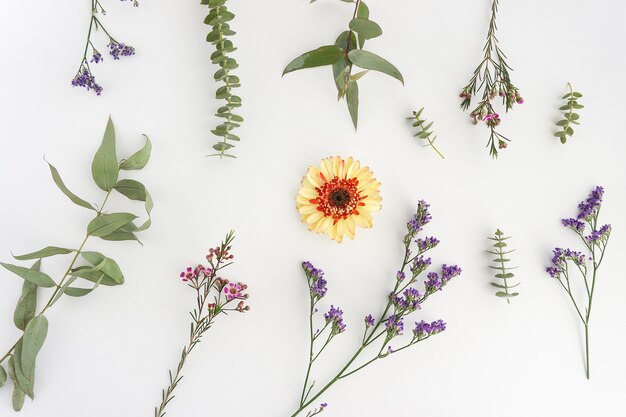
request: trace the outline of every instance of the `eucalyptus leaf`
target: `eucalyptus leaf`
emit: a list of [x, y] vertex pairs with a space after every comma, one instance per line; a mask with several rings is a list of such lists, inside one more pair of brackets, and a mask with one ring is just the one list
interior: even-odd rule
[[22, 391], [32, 399], [34, 399], [34, 379], [29, 379], [24, 373], [21, 367], [22, 347], [23, 339], [16, 344], [13, 353], [13, 369], [16, 377], [17, 383]]
[[[333, 76], [340, 98], [345, 94], [345, 85], [346, 73], [349, 74], [351, 66], [350, 60], [342, 59], [332, 64]], [[349, 31], [345, 31], [340, 34], [336, 40], [335, 45], [345, 50], [347, 45], [349, 50], [352, 50], [356, 48], [356, 40], [351, 35], [350, 39], [350, 43], [348, 46], [348, 40]]]
[[93, 265], [97, 271], [100, 271], [104, 273], [118, 284], [123, 284], [124, 280], [124, 277], [117, 263], [112, 259], [105, 256], [100, 253], [96, 252], [83, 252], [81, 255], [85, 260]]
[[356, 130], [358, 123], [358, 110], [359, 100], [358, 93], [359, 95], [358, 85], [356, 81], [348, 81], [348, 86], [346, 96], [348, 108], [350, 113], [353, 124]]
[[115, 134], [114, 126], [110, 117], [107, 124], [101, 145], [95, 155], [92, 164], [92, 176], [97, 186], [104, 191], [110, 191], [116, 183], [118, 178], [119, 170], [116, 153]]
[[116, 190], [131, 200], [142, 201], [146, 201], [146, 190], [144, 185], [140, 182], [135, 180], [129, 179], [122, 179], [117, 182], [114, 188]]
[[14, 357], [10, 355], [7, 365], [8, 372], [9, 376], [13, 383], [12, 403], [14, 411], [19, 412], [22, 408], [24, 403], [25, 397], [25, 393], [20, 387], [15, 371], [14, 361]]
[[0, 387], [2, 387], [6, 382], [7, 378], [7, 374], [4, 368], [0, 364]]
[[97, 217], [90, 222], [87, 229], [88, 235], [97, 237], [101, 236], [105, 236], [117, 230], [137, 218], [135, 215], [128, 213], [113, 213], [111, 214], [104, 214]]
[[356, 49], [349, 52], [348, 55], [349, 60], [354, 64], [364, 69], [368, 69], [384, 73], [392, 77], [397, 79], [404, 84], [403, 78], [399, 70], [389, 62], [383, 58], [371, 52], [358, 49]]
[[323, 66], [335, 63], [344, 57], [344, 51], [342, 48], [335, 45], [327, 45], [307, 52], [301, 55], [289, 63], [285, 68], [282, 75], [298, 70]]
[[111, 286], [116, 286], [121, 284], [106, 275], [102, 276], [102, 272], [95, 267], [85, 266], [81, 266], [71, 270], [69, 275], [85, 279], [94, 283], [99, 282], [100, 285]]
[[14, 255], [13, 257], [18, 260], [28, 260], [45, 258], [58, 255], [63, 255], [71, 253], [75, 251], [74, 249], [62, 248], [60, 247], [48, 246], [40, 250], [30, 253], [22, 255]]
[[22, 339], [21, 362], [21, 369], [23, 373], [31, 383], [34, 383], [36, 359], [39, 352], [47, 336], [48, 330], [48, 321], [44, 315], [37, 315], [27, 325]]
[[151, 154], [152, 149], [152, 145], [150, 139], [145, 134], [146, 142], [144, 146], [138, 151], [125, 160], [120, 163], [119, 168], [123, 170], [141, 170], [146, 166], [149, 161]]
[[46, 161], [49, 166], [53, 180], [59, 189], [74, 203], [82, 207], [95, 211], [93, 205], [79, 197], [73, 193], [67, 188], [62, 179], [57, 169], [52, 165]]
[[370, 20], [360, 18], [356, 18], [351, 20], [349, 24], [350, 29], [356, 32], [359, 36], [359, 40], [363, 39], [364, 40], [375, 38], [382, 35], [382, 30], [380, 26], [376, 23]]
[[19, 276], [24, 279], [37, 285], [41, 287], [50, 288], [56, 286], [55, 281], [46, 274], [42, 272], [35, 270], [27, 268], [6, 263], [0, 263], [3, 267]]
[[[37, 303], [37, 285], [24, 279], [21, 296], [18, 301], [14, 314], [14, 323], [17, 328], [21, 330], [25, 329], [28, 323], [35, 315]], [[39, 271], [41, 263], [39, 259], [31, 268], [32, 270]]]
[[[150, 217], [152, 209], [154, 208], [154, 204], [150, 194], [146, 189], [145, 209], [148, 216], [148, 219], [140, 226], [136, 229], [136, 232], [138, 232], [146, 230], [151, 226], [151, 217]], [[225, 144], [228, 145], [230, 144]]]

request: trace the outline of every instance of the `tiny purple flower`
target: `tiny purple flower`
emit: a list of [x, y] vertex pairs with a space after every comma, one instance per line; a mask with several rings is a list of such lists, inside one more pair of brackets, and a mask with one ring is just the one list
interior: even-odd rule
[[592, 191], [587, 199], [578, 204], [579, 212], [577, 218], [580, 220], [589, 220], [597, 213], [600, 208], [604, 191], [603, 187], [599, 186], [595, 186], [597, 187]]
[[339, 334], [345, 331], [346, 327], [343, 321], [343, 312], [340, 308], [336, 308], [332, 305], [328, 312], [323, 315], [325, 319], [327, 324], [331, 324], [331, 333], [334, 335]]
[[103, 58], [99, 51], [94, 50], [94, 52], [90, 62], [97, 63], [95, 64], [102, 62], [103, 60]]
[[433, 293], [437, 291], [437, 290], [441, 290], [443, 285], [440, 279], [438, 274], [435, 272], [431, 272], [427, 274], [427, 279], [425, 282], [425, 286], [427, 293]]
[[375, 321], [374, 317], [370, 314], [369, 314], [365, 317], [365, 321], [366, 327], [371, 327], [375, 325]]
[[437, 246], [440, 242], [437, 238], [433, 237], [426, 237], [425, 239], [421, 239], [421, 238], [417, 240], [416, 241], [417, 246], [421, 252], [424, 252], [433, 248]]
[[563, 226], [568, 227], [574, 230], [579, 232], [583, 232], [585, 228], [585, 223], [577, 219], [571, 218], [567, 218], [569, 219], [562, 219], [561, 221], [563, 225]]
[[88, 91], [93, 90], [99, 97], [103, 89], [100, 85], [96, 83], [95, 78], [92, 74], [89, 69], [83, 66], [79, 72], [74, 78], [71, 82], [72, 87], [85, 87]]
[[120, 43], [112, 39], [108, 45], [110, 49], [109, 53], [115, 60], [119, 60], [121, 56], [131, 56], [135, 54], [135, 49], [131, 46], [127, 45], [123, 43]]
[[392, 315], [385, 321], [385, 325], [387, 330], [388, 340], [398, 335], [401, 335], [404, 329], [403, 318], [396, 315]]
[[444, 285], [453, 278], [461, 274], [462, 271], [461, 268], [456, 265], [453, 265], [449, 266], [443, 263], [442, 268], [442, 284]]
[[598, 229], [599, 230], [593, 230], [591, 234], [587, 236], [585, 236], [585, 240], [590, 243], [595, 243], [603, 241], [608, 238], [612, 230], [611, 225], [607, 224]]

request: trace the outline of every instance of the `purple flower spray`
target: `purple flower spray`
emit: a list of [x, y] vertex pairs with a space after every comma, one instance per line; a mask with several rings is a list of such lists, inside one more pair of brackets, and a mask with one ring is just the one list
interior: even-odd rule
[[[309, 323], [310, 337], [308, 365], [298, 405], [291, 417], [296, 416], [308, 409], [306, 416], [311, 417], [320, 413], [327, 407], [326, 403], [314, 405], [327, 390], [336, 383], [368, 366], [374, 362], [401, 351], [445, 330], [446, 325], [441, 319], [428, 323], [423, 320], [416, 322], [414, 328], [405, 336], [405, 323], [409, 315], [417, 311], [428, 297], [440, 291], [448, 282], [461, 273], [461, 269], [455, 265], [443, 265], [440, 272], [428, 272], [424, 282], [424, 293], [414, 287], [421, 274], [429, 268], [433, 261], [424, 254], [439, 245], [439, 240], [433, 237], [416, 239], [417, 235], [431, 219], [428, 203], [420, 200], [416, 213], [407, 224], [407, 232], [403, 240], [405, 249], [401, 268], [396, 272], [393, 281], [394, 287], [387, 297], [387, 303], [381, 315], [376, 318], [371, 314], [365, 315], [363, 337], [355, 352], [348, 358], [339, 372], [318, 390], [314, 390], [316, 384], [312, 378], [313, 366], [335, 337], [347, 330], [343, 318], [343, 310], [333, 305], [323, 316], [322, 327], [316, 330], [314, 324], [319, 303], [327, 293], [327, 283], [323, 271], [315, 267], [309, 262], [303, 262], [302, 266], [309, 288]], [[392, 340], [400, 346], [396, 348], [391, 346]], [[416, 254], [410, 249], [415, 246]]]
[[[547, 273], [558, 281], [569, 296], [584, 327], [585, 335], [586, 377], [590, 378], [589, 355], [589, 331], [590, 315], [598, 270], [603, 260], [611, 232], [611, 225], [598, 226], [598, 219], [604, 192], [603, 187], [597, 186], [590, 194], [588, 198], [578, 205], [579, 212], [576, 218], [561, 219], [562, 224], [573, 231], [578, 235], [585, 247], [585, 253], [569, 249], [557, 248], [553, 249], [552, 265], [546, 268]], [[580, 275], [584, 282], [585, 293], [583, 297], [585, 301], [583, 314], [582, 306], [573, 293], [570, 283], [576, 273]], [[588, 226], [590, 231], [585, 231]]]

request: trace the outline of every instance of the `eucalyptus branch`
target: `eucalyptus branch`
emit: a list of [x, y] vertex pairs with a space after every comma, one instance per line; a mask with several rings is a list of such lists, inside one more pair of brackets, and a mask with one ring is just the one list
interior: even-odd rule
[[558, 137], [563, 145], [565, 144], [568, 136], [573, 136], [574, 131], [571, 125], [579, 125], [579, 121], [580, 116], [573, 110], [584, 108], [584, 106], [578, 103], [578, 99], [582, 97], [582, 94], [573, 90], [571, 85], [568, 81], [567, 85], [569, 91], [561, 98], [566, 99], [566, 103], [558, 109], [563, 111], [564, 118], [555, 124], [562, 129], [554, 133], [554, 136]]
[[[196, 294], [195, 308], [190, 313], [192, 318], [190, 329], [189, 341], [183, 348], [178, 365], [174, 371], [169, 370], [169, 385], [162, 391], [161, 402], [155, 409], [154, 417], [165, 417], [167, 406], [174, 397], [174, 391], [183, 377], [182, 372], [189, 355], [202, 338], [205, 332], [209, 330], [217, 317], [230, 311], [244, 312], [249, 311], [249, 306], [243, 304], [248, 297], [244, 292], [248, 287], [243, 283], [232, 283], [218, 276], [220, 271], [232, 264], [234, 257], [230, 252], [232, 243], [234, 239], [234, 232], [230, 231], [219, 246], [210, 249], [209, 253], [206, 257], [207, 265], [199, 265], [194, 268], [189, 267], [179, 275]], [[235, 307], [228, 307], [232, 303], [237, 303]]]
[[496, 35], [497, 29], [496, 19], [500, 0], [492, 0], [491, 14], [484, 52], [484, 56], [467, 85], [462, 90], [459, 96], [463, 99], [460, 107], [465, 111], [470, 107], [473, 97], [482, 92], [482, 97], [478, 104], [470, 114], [473, 124], [483, 121], [490, 129], [490, 134], [487, 146], [490, 150], [490, 156], [498, 158], [498, 151], [507, 147], [508, 138], [496, 131], [501, 121], [499, 114], [495, 111], [492, 104], [497, 96], [501, 97], [506, 112], [510, 111], [515, 103], [520, 104], [524, 102], [517, 87], [512, 84], [509, 72], [511, 68], [506, 61], [506, 56], [499, 47], [498, 40]]
[[[387, 298], [387, 304], [376, 320], [371, 314], [365, 317], [365, 331], [361, 343], [337, 373], [318, 390], [314, 391], [314, 383], [309, 383], [315, 360], [331, 341], [347, 329], [343, 321], [343, 311], [332, 305], [324, 316], [324, 320], [330, 332], [317, 356], [313, 355], [316, 336], [320, 334], [312, 331], [314, 318], [317, 311], [316, 305], [327, 293], [327, 283], [321, 270], [316, 268], [309, 262], [304, 262], [302, 266], [308, 283], [310, 298], [310, 311], [309, 318], [311, 333], [308, 366], [298, 407], [290, 416], [293, 417], [310, 408], [331, 387], [339, 381], [363, 369], [376, 361], [414, 345], [444, 330], [446, 326], [440, 319], [429, 324], [422, 320], [416, 323], [410, 340], [395, 351], [389, 343], [403, 335], [405, 319], [419, 309], [428, 297], [441, 289], [453, 278], [461, 273], [460, 267], [442, 265], [441, 276], [435, 272], [429, 272], [424, 283], [425, 291], [422, 295], [413, 285], [418, 281], [418, 277], [431, 265], [431, 258], [425, 258], [423, 254], [437, 246], [439, 241], [433, 237], [415, 239], [417, 235], [431, 219], [427, 203], [419, 201], [417, 212], [407, 225], [407, 233], [404, 238], [404, 253], [402, 265], [396, 274], [394, 288]], [[308, 412], [307, 416], [315, 415], [323, 410], [328, 404], [322, 402], [319, 406]], [[379, 343], [376, 354], [367, 359], [362, 359], [375, 343]], [[417, 255], [413, 256], [410, 247], [414, 242], [417, 246]]]
[[430, 137], [434, 133], [429, 129], [433, 126], [433, 122], [427, 123], [426, 119], [421, 119], [420, 117], [424, 109], [423, 106], [418, 112], [413, 111], [413, 116], [406, 119], [412, 121], [412, 126], [418, 128], [419, 128], [418, 132], [413, 136], [419, 139], [427, 141], [427, 144], [421, 145], [424, 147], [431, 147], [442, 159], [446, 159], [441, 152], [435, 147], [434, 143], [438, 136]]
[[236, 59], [228, 55], [236, 50], [231, 39], [236, 33], [230, 27], [230, 22], [236, 17], [226, 6], [227, 0], [201, 0], [201, 5], [208, 5], [209, 13], [203, 22], [213, 28], [207, 36], [206, 40], [215, 46], [215, 50], [210, 57], [213, 64], [219, 65], [220, 69], [214, 74], [215, 81], [224, 84], [216, 90], [215, 98], [226, 102], [218, 109], [215, 116], [224, 120], [210, 133], [221, 138], [212, 148], [218, 152], [210, 156], [228, 157], [233, 158], [235, 156], [226, 152], [236, 146], [232, 143], [240, 141], [239, 137], [231, 132], [239, 127], [243, 119], [240, 115], [233, 113], [234, 108], [240, 108], [242, 101], [240, 97], [232, 94], [232, 90], [241, 87], [240, 78], [230, 72], [239, 67]]
[[[121, 170], [140, 170], [150, 161], [151, 145], [149, 139], [143, 148], [125, 160], [118, 161], [116, 153], [114, 123], [109, 119], [101, 145], [94, 157], [92, 165], [92, 176], [95, 183], [106, 194], [100, 206], [95, 206], [79, 197], [68, 189], [56, 168], [49, 163], [52, 179], [60, 190], [74, 203], [95, 213], [94, 217], [87, 226], [87, 232], [77, 249], [48, 246], [34, 252], [13, 257], [19, 261], [36, 260], [31, 269], [7, 263], [0, 263], [5, 268], [23, 279], [22, 294], [18, 302], [14, 316], [14, 324], [18, 329], [23, 331], [22, 335], [2, 357], [0, 363], [7, 362], [10, 377], [13, 382], [13, 409], [19, 412], [23, 406], [26, 395], [34, 399], [35, 364], [37, 356], [47, 336], [48, 330], [48, 320], [44, 314], [63, 296], [80, 297], [88, 295], [100, 285], [113, 286], [124, 284], [124, 277], [117, 263], [99, 252], [87, 251], [83, 249], [91, 236], [110, 241], [134, 240], [140, 243], [136, 234], [150, 227], [150, 214], [153, 204], [149, 194], [144, 185], [138, 181], [127, 179], [118, 179]], [[105, 213], [104, 209], [113, 189], [131, 200], [144, 201], [148, 219], [144, 224], [138, 227], [132, 222], [138, 217], [130, 213]], [[74, 254], [65, 272], [57, 282], [41, 270], [41, 262], [43, 258]], [[38, 288], [49, 288], [54, 289], [44, 307], [36, 314]], [[92, 282], [91, 288], [75, 287], [71, 285], [79, 278]], [[79, 258], [87, 262], [83, 265], [78, 265]], [[0, 374], [5, 373], [4, 368], [0, 365]]]
[[511, 261], [505, 256], [515, 251], [513, 250], [504, 250], [508, 247], [506, 241], [511, 237], [504, 237], [504, 233], [499, 229], [497, 229], [493, 237], [487, 238], [495, 242], [492, 246], [496, 249], [486, 251], [489, 253], [496, 256], [496, 258], [492, 260], [496, 266], [490, 266], [490, 268], [498, 271], [494, 276], [502, 281], [489, 283], [494, 287], [501, 290], [496, 292], [496, 296], [505, 298], [510, 305], [510, 299], [519, 295], [519, 292], [509, 292], [511, 288], [517, 287], [519, 283], [511, 285], [508, 280], [514, 277], [514, 273], [509, 272], [517, 267], [509, 267], [505, 266]]
[[[583, 325], [585, 333], [585, 344], [586, 376], [589, 380], [590, 373], [589, 328], [593, 298], [598, 270], [604, 257], [612, 229], [608, 223], [598, 228], [598, 219], [601, 207], [604, 189], [598, 186], [591, 193], [587, 199], [579, 204], [579, 212], [576, 218], [562, 219], [562, 224], [576, 233], [585, 245], [587, 254], [569, 249], [555, 248], [553, 252], [552, 265], [546, 269], [547, 273], [558, 281], [568, 295]], [[585, 303], [580, 303], [571, 288], [568, 264], [574, 264], [581, 275], [586, 289], [583, 299]], [[588, 226], [592, 231], [587, 235], [583, 234]], [[583, 313], [580, 305], [585, 307]], [[586, 266], [590, 260], [590, 267]]]

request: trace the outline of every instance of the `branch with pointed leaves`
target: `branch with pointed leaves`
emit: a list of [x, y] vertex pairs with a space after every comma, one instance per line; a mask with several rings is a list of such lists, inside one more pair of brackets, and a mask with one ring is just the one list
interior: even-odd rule
[[420, 117], [424, 109], [423, 106], [418, 112], [413, 111], [413, 116], [406, 119], [412, 121], [412, 126], [419, 129], [418, 132], [413, 136], [418, 138], [427, 142], [426, 144], [422, 145], [422, 147], [431, 147], [442, 159], [446, 159], [441, 152], [436, 148], [434, 144], [437, 138], [430, 129], [434, 122], [427, 123], [426, 119], [421, 119]]
[[[345, 98], [353, 124], [356, 130], [358, 123], [359, 94], [358, 81], [370, 71], [376, 71], [391, 76], [404, 84], [403, 76], [395, 66], [385, 59], [373, 53], [363, 49], [366, 41], [382, 36], [382, 30], [380, 26], [369, 18], [369, 7], [361, 0], [341, 0], [355, 5], [352, 18], [349, 24], [349, 30], [342, 32], [337, 38], [333, 45], [326, 45], [307, 52], [292, 60], [284, 69], [283, 76], [291, 72], [303, 69], [326, 66], [331, 66], [333, 77], [338, 93], [338, 100]], [[355, 66], [361, 68], [360, 72], [352, 73]]]
[[[88, 295], [100, 286], [116, 286], [124, 283], [124, 277], [120, 268], [114, 260], [98, 252], [88, 251], [84, 248], [91, 237], [97, 237], [109, 241], [138, 241], [137, 233], [148, 229], [151, 224], [150, 215], [153, 205], [152, 200], [145, 186], [137, 180], [118, 178], [121, 171], [144, 169], [149, 160], [151, 152], [151, 143], [147, 136], [145, 146], [127, 159], [118, 161], [116, 151], [116, 141], [113, 123], [109, 118], [102, 142], [92, 161], [92, 176], [95, 183], [104, 193], [103, 202], [98, 206], [90, 203], [70, 191], [53, 165], [49, 164], [52, 179], [64, 195], [77, 205], [94, 212], [94, 217], [87, 226], [85, 235], [77, 249], [52, 246], [47, 246], [40, 250], [23, 255], [13, 256], [18, 261], [37, 260], [30, 268], [7, 263], [0, 263], [6, 269], [24, 280], [22, 291], [14, 315], [14, 325], [24, 333], [0, 359], [0, 387], [4, 382], [1, 375], [7, 375], [1, 364], [6, 361], [10, 378], [13, 382], [13, 409], [20, 412], [26, 396], [34, 399], [35, 365], [37, 356], [46, 338], [48, 330], [48, 321], [45, 314], [62, 296], [81, 297]], [[104, 209], [110, 195], [114, 191], [130, 199], [144, 202], [148, 219], [138, 227], [134, 222], [139, 216], [125, 212], [106, 213]], [[70, 255], [71, 259], [65, 272], [58, 281], [41, 271], [42, 259], [61, 255]], [[35, 313], [40, 289], [51, 289], [52, 293], [40, 312]], [[88, 287], [73, 284], [77, 282], [91, 282]]]
[[206, 39], [215, 49], [210, 58], [212, 63], [217, 65], [221, 68], [214, 73], [215, 82], [223, 84], [216, 91], [215, 96], [216, 100], [224, 100], [224, 105], [219, 108], [215, 116], [223, 120], [211, 133], [221, 138], [212, 148], [218, 152], [209, 156], [214, 156], [235, 158], [235, 156], [227, 152], [236, 146], [232, 142], [239, 142], [240, 138], [231, 131], [238, 128], [243, 120], [241, 116], [233, 112], [234, 109], [241, 107], [242, 101], [240, 97], [233, 94], [233, 90], [241, 86], [239, 77], [231, 72], [239, 67], [235, 58], [231, 57], [231, 53], [237, 50], [231, 39], [236, 33], [230, 28], [230, 22], [236, 17], [226, 6], [227, 0], [201, 0], [201, 5], [208, 5], [209, 13], [203, 22], [212, 27]]
[[482, 97], [475, 108], [471, 111], [470, 116], [474, 125], [481, 121], [491, 130], [487, 145], [491, 156], [497, 159], [499, 150], [505, 149], [510, 140], [496, 130], [502, 120], [494, 108], [496, 97], [500, 97], [507, 113], [515, 103], [520, 104], [524, 102], [517, 87], [511, 82], [509, 70], [512, 70], [506, 61], [506, 56], [499, 47], [499, 42], [496, 36], [497, 27], [496, 18], [498, 10], [499, 0], [492, 0], [491, 15], [483, 59], [475, 70], [469, 82], [462, 90], [459, 96], [463, 99], [460, 107], [465, 111], [470, 107], [473, 97], [478, 95], [482, 89]]
[[493, 237], [489, 237], [488, 239], [496, 242], [492, 245], [494, 249], [486, 251], [489, 253], [497, 257], [491, 261], [496, 265], [490, 265], [490, 268], [499, 271], [493, 276], [500, 281], [489, 283], [494, 287], [499, 289], [495, 295], [502, 298], [505, 298], [510, 305], [510, 299], [519, 295], [519, 292], [509, 292], [511, 288], [517, 287], [520, 283], [511, 284], [508, 280], [514, 277], [514, 273], [509, 272], [517, 267], [507, 267], [509, 261], [512, 261], [505, 256], [515, 251], [513, 250], [506, 250], [508, 245], [505, 241], [511, 237], [505, 237], [503, 232], [499, 229], [497, 229]]
[[162, 397], [160, 405], [155, 408], [154, 417], [164, 417], [166, 413], [166, 408], [174, 397], [173, 393], [183, 377], [182, 372], [188, 356], [200, 341], [205, 332], [209, 330], [218, 316], [227, 314], [234, 311], [243, 313], [251, 309], [243, 303], [249, 296], [243, 292], [248, 288], [244, 283], [232, 283], [225, 279], [218, 277], [219, 272], [233, 263], [234, 256], [230, 252], [234, 238], [234, 231], [230, 231], [220, 245], [211, 249], [206, 257], [208, 264], [189, 267], [179, 275], [196, 294], [196, 302], [194, 308], [189, 312], [192, 319], [188, 343], [184, 346], [178, 365], [174, 372], [169, 371], [169, 386], [162, 391]]
[[577, 102], [582, 96], [582, 94], [573, 90], [571, 84], [567, 83], [569, 92], [561, 98], [566, 100], [566, 103], [558, 109], [563, 111], [563, 119], [557, 122], [556, 125], [562, 129], [554, 133], [554, 136], [558, 137], [561, 143], [565, 144], [568, 136], [573, 137], [574, 131], [571, 125], [579, 125], [579, 121], [580, 116], [574, 110], [584, 108], [584, 106]]

